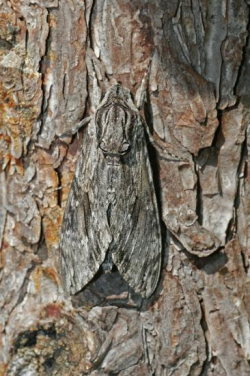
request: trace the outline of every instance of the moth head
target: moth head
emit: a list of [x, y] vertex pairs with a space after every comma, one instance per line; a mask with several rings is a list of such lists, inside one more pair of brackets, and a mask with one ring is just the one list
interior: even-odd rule
[[126, 104], [121, 98], [113, 96], [110, 101], [98, 109], [96, 115], [97, 137], [99, 147], [103, 154], [108, 157], [120, 157], [126, 154], [130, 151], [131, 145], [132, 128], [133, 122], [132, 123], [133, 116], [132, 112]]

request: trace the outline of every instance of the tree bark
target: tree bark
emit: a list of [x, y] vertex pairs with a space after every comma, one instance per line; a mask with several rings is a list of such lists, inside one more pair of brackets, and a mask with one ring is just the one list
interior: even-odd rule
[[[0, 116], [1, 121], [0, 148], [0, 205], [1, 279], [0, 290], [1, 334], [0, 375], [153, 375], [157, 376], [216, 375], [240, 376], [250, 374], [250, 281], [249, 277], [250, 235], [249, 127], [250, 87], [249, 1], [241, 0], [133, 0], [0, 0]], [[142, 86], [146, 88], [146, 100], [141, 112], [157, 145], [148, 145], [161, 214], [163, 241], [163, 264], [158, 288], [150, 299], [143, 299], [132, 291], [117, 271], [104, 274], [100, 272], [89, 285], [72, 298], [65, 293], [58, 274], [59, 236], [63, 214], [84, 132], [80, 131], [77, 136], [60, 139], [60, 134], [75, 127], [83, 118], [92, 115], [95, 92], [93, 86], [95, 76], [103, 93], [117, 82], [128, 88], [135, 97]]]

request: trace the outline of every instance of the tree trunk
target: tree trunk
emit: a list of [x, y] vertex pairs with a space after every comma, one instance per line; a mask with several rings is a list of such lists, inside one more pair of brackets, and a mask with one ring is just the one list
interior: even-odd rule
[[[249, 278], [250, 214], [250, 194], [248, 141], [250, 94], [249, 0], [168, 0], [108, 0], [0, 0], [0, 68], [1, 118], [0, 151], [1, 155], [0, 222], [1, 256], [1, 338], [0, 375], [153, 375], [157, 376], [216, 375], [240, 376], [250, 374], [250, 282]], [[103, 94], [117, 82], [128, 88], [134, 96], [145, 87], [146, 99], [141, 112], [157, 145], [148, 144], [162, 224], [163, 262], [158, 288], [149, 299], [143, 299], [130, 288], [118, 272], [100, 273], [81, 292], [71, 297], [66, 294], [59, 276], [59, 235], [64, 211], [84, 133], [84, 128], [77, 136], [60, 138], [60, 134], [75, 127], [81, 120], [93, 114], [96, 78]]]

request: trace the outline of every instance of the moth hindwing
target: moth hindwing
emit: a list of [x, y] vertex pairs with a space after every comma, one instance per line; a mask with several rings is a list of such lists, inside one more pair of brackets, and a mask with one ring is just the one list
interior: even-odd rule
[[113, 262], [122, 276], [135, 291], [148, 298], [154, 291], [158, 282], [161, 265], [161, 249], [162, 245], [159, 215], [142, 120], [132, 100], [129, 90], [119, 85], [115, 85], [107, 91], [106, 95], [97, 109], [84, 135], [82, 149], [77, 162], [75, 176], [72, 183], [64, 215], [60, 238], [61, 258], [61, 270], [66, 290], [72, 294], [81, 290], [94, 276], [104, 261], [107, 254], [111, 256]]

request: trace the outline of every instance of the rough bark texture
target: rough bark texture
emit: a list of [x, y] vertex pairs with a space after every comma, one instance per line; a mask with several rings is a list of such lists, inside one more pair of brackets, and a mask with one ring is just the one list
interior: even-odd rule
[[[0, 193], [1, 282], [0, 286], [1, 330], [0, 374], [5, 375], [146, 375], [207, 375], [240, 376], [250, 374], [250, 285], [249, 281], [250, 231], [249, 129], [250, 81], [249, 1], [241, 0], [60, 0], [0, 0], [0, 154], [1, 158]], [[159, 146], [149, 146], [150, 155], [161, 214], [164, 243], [164, 260], [159, 287], [151, 299], [145, 300], [131, 291], [118, 273], [101, 274], [81, 292], [72, 298], [65, 294], [58, 277], [57, 260], [60, 255], [58, 245], [60, 226], [84, 131], [77, 137], [60, 140], [57, 135], [75, 126], [84, 117], [93, 113], [93, 80], [96, 76], [103, 92], [118, 81], [136, 95], [144, 77], [148, 99], [141, 112]], [[164, 154], [177, 160], [165, 159]]]

